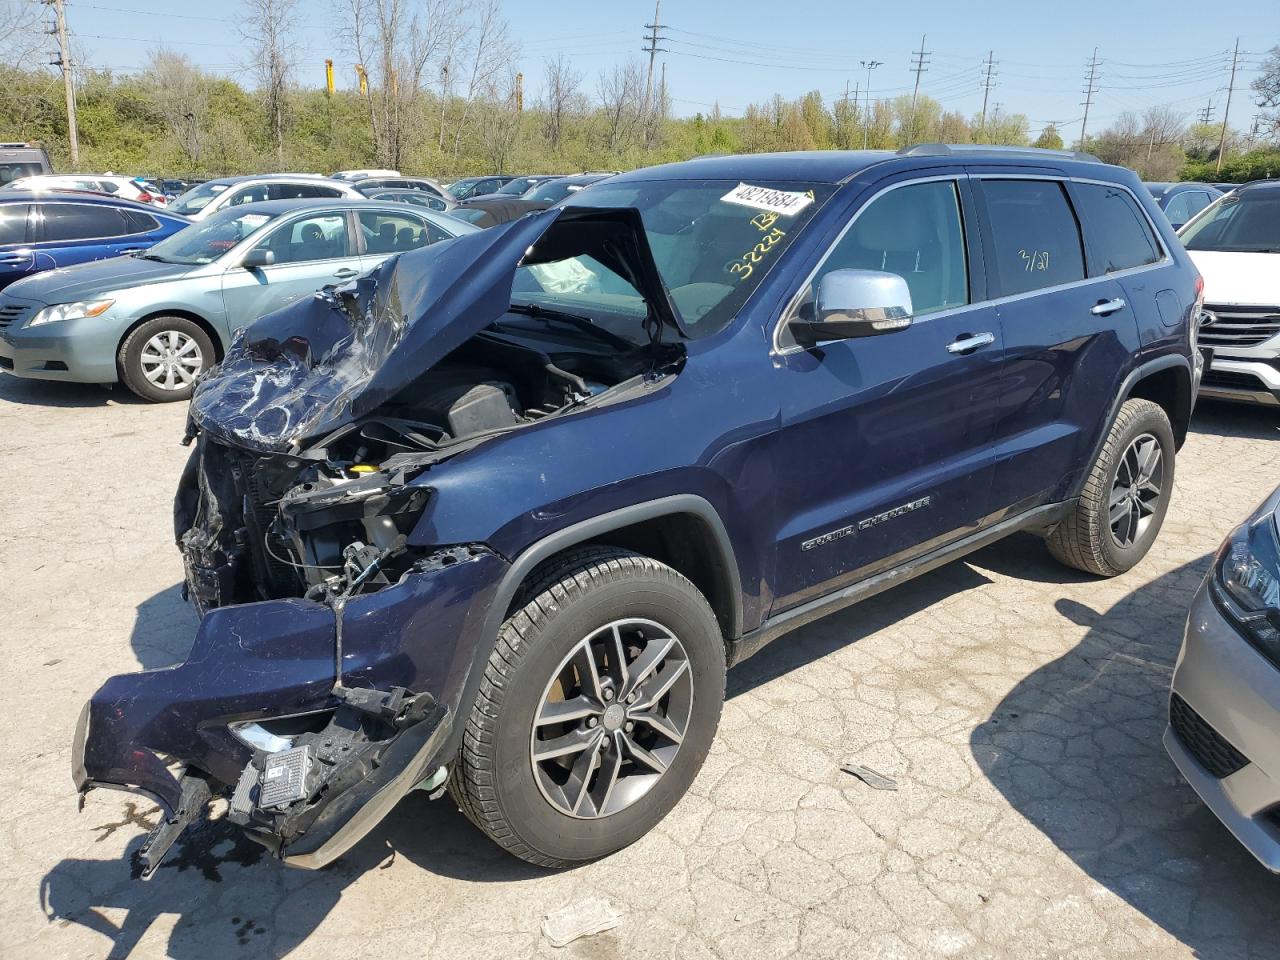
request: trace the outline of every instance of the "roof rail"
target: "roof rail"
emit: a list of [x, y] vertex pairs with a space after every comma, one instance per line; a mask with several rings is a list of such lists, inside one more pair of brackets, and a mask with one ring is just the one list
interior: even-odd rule
[[1100, 163], [1099, 158], [1086, 152], [1028, 147], [979, 144], [959, 144], [925, 143], [902, 148], [897, 153], [901, 156], [940, 156], [959, 155], [967, 153], [994, 153], [1017, 156], [1040, 157], [1050, 156], [1065, 159]]

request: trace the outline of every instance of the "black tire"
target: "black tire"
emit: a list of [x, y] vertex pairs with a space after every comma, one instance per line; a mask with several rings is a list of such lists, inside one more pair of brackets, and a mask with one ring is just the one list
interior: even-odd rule
[[[184, 317], [172, 316], [161, 316], [150, 319], [132, 330], [121, 343], [117, 356], [117, 365], [121, 379], [127, 388], [142, 399], [152, 402], [169, 402], [189, 400], [195, 382], [183, 382], [184, 376], [191, 375], [193, 379], [215, 362], [214, 345], [205, 330], [198, 324]], [[161, 336], [167, 339], [170, 334], [184, 345], [191, 342], [198, 353], [198, 367], [182, 362], [183, 372], [176, 373], [170, 378], [167, 374], [161, 375], [159, 385], [148, 378], [143, 355], [153, 337]], [[170, 379], [175, 385], [172, 389], [163, 385]]]
[[[703, 762], [714, 737], [724, 697], [726, 667], [724, 641], [710, 605], [693, 584], [671, 568], [648, 557], [613, 548], [585, 548], [552, 561], [534, 575], [523, 595], [523, 605], [504, 623], [464, 730], [463, 745], [450, 780], [450, 791], [464, 814], [496, 843], [514, 855], [540, 866], [564, 868], [606, 856], [634, 842], [660, 822], [687, 790]], [[623, 618], [644, 618], [663, 624], [682, 644], [692, 676], [692, 702], [684, 738], [665, 772], [648, 791], [619, 811], [583, 820], [558, 810], [539, 786], [530, 752], [533, 723], [546, 691], [571, 652], [592, 632]]]
[[[1175, 464], [1175, 443], [1171, 426], [1165, 411], [1156, 403], [1142, 399], [1130, 399], [1122, 405], [1084, 485], [1078, 502], [1072, 511], [1046, 538], [1051, 555], [1064, 564], [1102, 577], [1113, 577], [1128, 571], [1146, 555], [1160, 530], [1173, 488]], [[1124, 458], [1134, 443], [1145, 437], [1154, 438], [1159, 448], [1162, 464], [1159, 495], [1140, 534], [1123, 543], [1110, 522], [1111, 499]]]

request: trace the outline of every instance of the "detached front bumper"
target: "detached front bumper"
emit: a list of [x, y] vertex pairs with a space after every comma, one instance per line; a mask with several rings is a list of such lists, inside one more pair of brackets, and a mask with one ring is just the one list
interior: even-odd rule
[[[111, 677], [86, 704], [77, 727], [72, 760], [74, 783], [80, 793], [102, 786], [145, 794], [164, 807], [166, 824], [191, 819], [192, 778], [207, 782], [211, 793], [251, 807], [259, 795], [231, 796], [236, 784], [255, 784], [272, 756], [293, 745], [288, 736], [253, 747], [234, 733], [235, 725], [256, 724], [263, 728], [314, 718], [317, 728], [351, 710], [350, 701], [335, 695], [335, 612], [325, 604], [295, 598], [215, 608], [203, 618], [188, 660], [174, 667]], [[450, 560], [406, 575], [399, 583], [348, 601], [342, 616], [343, 686], [359, 699], [386, 691], [402, 690], [418, 700], [412, 721], [385, 725], [386, 736], [360, 752], [325, 754], [324, 744], [310, 734], [325, 780], [322, 788], [292, 806], [253, 811], [245, 830], [293, 864], [316, 868], [340, 855], [374, 826], [411, 787], [450, 760], [446, 751], [467, 679], [477, 662], [487, 611], [507, 564], [493, 553], [477, 549], [449, 551]]]

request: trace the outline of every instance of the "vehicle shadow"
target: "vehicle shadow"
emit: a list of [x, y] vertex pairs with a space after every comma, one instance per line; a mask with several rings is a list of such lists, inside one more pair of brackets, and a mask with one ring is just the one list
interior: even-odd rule
[[[1211, 560], [1209, 553], [1140, 587], [1104, 611], [1064, 597], [1054, 605], [1062, 616], [1089, 629], [1076, 648], [1024, 678], [971, 735], [971, 750], [982, 771], [1010, 804], [1089, 875], [1203, 957], [1276, 955], [1275, 931], [1280, 928], [1280, 878], [1267, 872], [1240, 846], [1183, 781], [1162, 747], [1170, 680], [1180, 645], [1188, 605]], [[1018, 559], [1025, 576], [1049, 578], [1059, 570], [1052, 561], [1027, 554]]]
[[[180, 839], [150, 882], [139, 881], [136, 855], [144, 840], [140, 834], [129, 843], [125, 859], [66, 859], [41, 878], [40, 905], [49, 923], [82, 925], [109, 938], [108, 960], [127, 958], [159, 917], [177, 915], [163, 953], [172, 960], [219, 960], [233, 954], [240, 957], [284, 957], [310, 936], [339, 902], [349, 884], [369, 871], [393, 869], [401, 859], [431, 872], [466, 882], [520, 882], [544, 876], [550, 872], [511, 857], [474, 829], [448, 800], [430, 803], [423, 793], [408, 796], [378, 828], [338, 861], [319, 871], [294, 870], [273, 861], [267, 850], [245, 837], [237, 827], [221, 819], [202, 824]], [[159, 812], [137, 799], [127, 801], [122, 819], [95, 827], [104, 839], [119, 828], [151, 827]]]
[[0, 402], [8, 401], [15, 404], [69, 408], [91, 408], [112, 405], [144, 405], [143, 401], [121, 385], [116, 385], [109, 389], [97, 384], [72, 383], [24, 379], [7, 374], [0, 374]]
[[152, 669], [174, 665], [182, 662], [190, 651], [199, 625], [199, 619], [193, 607], [182, 597], [182, 584], [174, 584], [147, 599], [138, 605], [130, 643], [141, 669]]
[[1207, 398], [1198, 400], [1190, 425], [1190, 432], [1257, 439], [1280, 440], [1280, 411], [1273, 407], [1235, 403]]

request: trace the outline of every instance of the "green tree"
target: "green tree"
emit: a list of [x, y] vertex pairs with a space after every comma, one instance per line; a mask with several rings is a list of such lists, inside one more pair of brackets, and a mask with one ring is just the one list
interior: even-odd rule
[[1051, 122], [1044, 127], [1032, 146], [1039, 148], [1059, 150], [1063, 149], [1064, 143], [1055, 123]]

